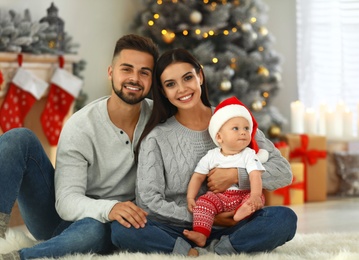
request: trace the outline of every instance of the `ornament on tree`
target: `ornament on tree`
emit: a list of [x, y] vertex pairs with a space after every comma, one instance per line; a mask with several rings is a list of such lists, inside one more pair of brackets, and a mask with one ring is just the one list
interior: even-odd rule
[[258, 112], [262, 110], [263, 109], [263, 105], [261, 101], [259, 100], [255, 100], [251, 105], [252, 110], [256, 112]]
[[190, 15], [190, 21], [194, 24], [199, 24], [202, 20], [202, 14], [198, 11], [193, 11]]
[[163, 33], [162, 36], [163, 41], [168, 44], [172, 43], [175, 39], [175, 35], [176, 37], [175, 33], [168, 31], [167, 31]]
[[273, 125], [269, 127], [268, 132], [268, 136], [273, 139], [278, 138], [281, 134], [281, 128], [277, 125]]
[[220, 85], [220, 90], [224, 92], [226, 92], [230, 90], [231, 90], [232, 86], [231, 80], [230, 82], [228, 79], [224, 79], [224, 81], [223, 79]]
[[241, 26], [242, 31], [247, 32], [251, 31], [252, 29], [252, 28], [251, 24], [247, 23], [243, 23]]
[[269, 76], [269, 72], [268, 69], [263, 66], [259, 66], [257, 72], [258, 74], [266, 77]]
[[82, 87], [82, 80], [65, 70], [60, 66], [60, 68], [57, 68], [54, 74], [51, 79], [50, 90], [47, 100], [45, 108], [41, 116], [41, 122], [45, 135], [48, 140], [50, 145], [54, 146], [57, 145], [60, 134], [65, 116], [67, 115], [74, 100], [79, 94]]
[[[45, 92], [48, 86], [46, 82], [38, 78], [30, 72], [20, 67], [19, 67], [9, 85], [9, 87], [3, 103], [0, 109], [0, 125], [3, 132], [6, 132], [11, 129], [15, 128], [22, 127], [25, 118], [28, 113], [35, 102], [41, 98]], [[19, 62], [20, 66], [22, 64]]]

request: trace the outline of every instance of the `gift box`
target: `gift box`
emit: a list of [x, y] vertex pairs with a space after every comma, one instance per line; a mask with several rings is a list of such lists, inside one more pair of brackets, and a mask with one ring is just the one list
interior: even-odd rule
[[304, 202], [324, 201], [327, 197], [327, 148], [327, 141], [325, 136], [300, 134], [286, 134], [284, 137], [285, 141], [289, 146], [290, 149], [289, 162], [302, 162], [304, 165], [304, 183], [305, 187], [304, 192]]
[[337, 172], [337, 168], [335, 160], [335, 153], [337, 152], [344, 151], [348, 151], [348, 143], [347, 141], [335, 140], [327, 140], [327, 194], [332, 195], [334, 195], [338, 193], [341, 179]]
[[289, 147], [287, 143], [283, 141], [279, 141], [279, 142], [274, 143], [274, 146], [279, 150], [281, 154], [285, 159], [289, 161]]
[[339, 179], [339, 187], [337, 193], [342, 196], [359, 196], [359, 154], [357, 150], [355, 153], [342, 151], [338, 151], [334, 153], [334, 159], [336, 166], [336, 172]]
[[304, 164], [300, 162], [295, 162], [290, 164], [293, 175], [293, 180], [291, 184], [285, 187], [278, 189], [274, 191], [264, 191], [265, 201], [265, 205], [269, 206], [280, 205], [287, 205], [304, 204]]

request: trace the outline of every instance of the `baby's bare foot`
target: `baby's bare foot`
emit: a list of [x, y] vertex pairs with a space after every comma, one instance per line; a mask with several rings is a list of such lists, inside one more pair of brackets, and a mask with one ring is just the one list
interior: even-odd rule
[[200, 247], [203, 247], [206, 243], [207, 237], [203, 234], [199, 232], [194, 231], [184, 230], [183, 233], [186, 237]]
[[235, 221], [239, 221], [242, 220], [253, 213], [255, 210], [254, 206], [248, 203], [244, 203], [238, 208], [233, 218]]

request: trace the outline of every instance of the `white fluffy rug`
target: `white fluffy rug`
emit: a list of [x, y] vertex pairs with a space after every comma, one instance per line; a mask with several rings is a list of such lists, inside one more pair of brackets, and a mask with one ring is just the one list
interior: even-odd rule
[[[249, 254], [244, 254], [228, 256], [220, 256], [212, 254], [198, 257], [197, 259], [215, 260], [219, 259], [223, 260], [232, 259], [241, 260], [245, 259], [256, 260], [296, 260], [303, 259], [307, 260], [311, 259], [316, 260], [320, 259], [331, 260], [359, 260], [359, 233], [317, 233], [315, 234], [297, 234], [293, 240], [269, 253]], [[187, 257], [181, 256], [153, 254], [148, 255], [139, 253], [134, 254], [130, 253], [118, 253], [108, 256], [101, 256], [88, 254], [63, 257], [61, 260], [112, 260], [117, 259], [140, 260], [163, 260], [167, 259], [174, 260], [186, 259]], [[0, 254], [25, 247], [28, 247], [37, 243], [29, 238], [26, 234], [19, 230], [15, 229], [8, 229], [5, 240], [0, 238]]]

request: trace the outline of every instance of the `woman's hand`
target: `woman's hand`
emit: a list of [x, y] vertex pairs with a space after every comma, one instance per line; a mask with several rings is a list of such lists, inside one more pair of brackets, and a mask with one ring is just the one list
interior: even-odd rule
[[213, 168], [209, 173], [207, 179], [207, 185], [209, 190], [215, 193], [223, 192], [227, 189], [232, 185], [234, 184], [238, 184], [238, 169], [236, 168]]
[[235, 211], [230, 211], [232, 212], [223, 212], [216, 215], [214, 221], [214, 225], [218, 226], [229, 227], [236, 225], [238, 222], [233, 219], [233, 218]]

